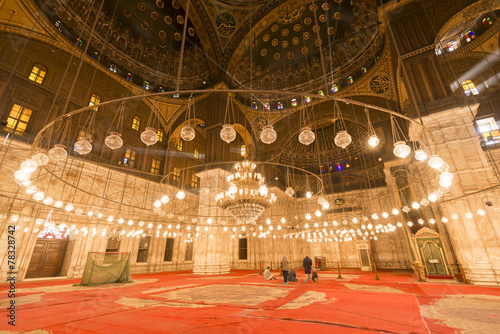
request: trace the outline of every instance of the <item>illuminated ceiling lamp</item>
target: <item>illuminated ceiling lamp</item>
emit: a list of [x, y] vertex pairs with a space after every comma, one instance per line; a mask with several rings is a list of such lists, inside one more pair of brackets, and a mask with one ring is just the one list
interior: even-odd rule
[[365, 113], [367, 118], [368, 130], [368, 136], [369, 136], [368, 140], [368, 144], [372, 147], [376, 147], [379, 143], [380, 141], [377, 135], [376, 134], [370, 119], [370, 116], [368, 108], [365, 108]]
[[228, 123], [230, 123], [230, 114], [229, 110], [231, 104], [231, 109], [233, 117], [233, 121], [235, 121], [234, 110], [232, 103], [231, 97], [228, 93], [226, 104], [225, 114], [224, 119], [224, 123], [223, 127], [220, 132], [220, 136], [222, 140], [229, 144], [230, 143], [236, 139], [236, 131], [233, 126], [233, 125]]
[[338, 101], [335, 101], [334, 110], [334, 119], [336, 120], [334, 124], [334, 131], [339, 130], [336, 134], [334, 141], [336, 145], [344, 149], [349, 145], [351, 144], [352, 140], [352, 139], [351, 135], [347, 132], [346, 128], [339, 105], [338, 106]]
[[393, 115], [392, 114], [390, 118], [391, 120], [391, 128], [394, 141], [394, 147], [393, 151], [394, 155], [401, 158], [405, 158], [410, 154], [411, 150], [411, 149], [406, 143], [406, 139], [404, 136], [404, 134], [398, 124]]
[[[111, 149], [115, 150], [121, 148], [123, 145], [123, 140], [121, 137], [121, 132], [123, 125], [124, 114], [125, 106], [124, 100], [119, 107], [111, 124], [109, 131], [109, 135], [105, 139], [105, 144]], [[116, 124], [115, 122], [116, 119]]]
[[185, 123], [186, 123], [181, 130], [180, 133], [181, 138], [185, 141], [192, 141], [195, 137], [195, 132], [194, 127], [190, 124], [191, 120], [195, 123], [195, 112], [193, 98], [192, 93], [188, 100], [186, 114], [185, 119]]

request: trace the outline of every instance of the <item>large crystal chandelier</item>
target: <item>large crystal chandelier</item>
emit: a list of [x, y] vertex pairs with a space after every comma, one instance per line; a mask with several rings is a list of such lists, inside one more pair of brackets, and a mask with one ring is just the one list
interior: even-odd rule
[[234, 164], [233, 168], [237, 171], [227, 177], [229, 186], [227, 191], [219, 193], [216, 197], [216, 202], [219, 207], [223, 209], [227, 209], [236, 220], [240, 223], [254, 223], [269, 206], [276, 202], [277, 196], [273, 193], [269, 193], [268, 189], [265, 183], [265, 178], [259, 173], [255, 172], [256, 165], [248, 160]]

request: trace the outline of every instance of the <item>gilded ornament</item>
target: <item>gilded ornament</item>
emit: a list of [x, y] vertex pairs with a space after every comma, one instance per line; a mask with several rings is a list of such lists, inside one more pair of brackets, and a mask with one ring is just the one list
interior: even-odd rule
[[302, 55], [303, 54], [307, 54], [308, 52], [308, 48], [307, 47], [303, 47], [301, 50]]
[[342, 14], [341, 12], [337, 12], [334, 14], [334, 18], [337, 20], [341, 20], [342, 18]]
[[263, 41], [266, 42], [269, 40], [270, 36], [269, 34], [265, 34], [263, 37]]
[[282, 45], [283, 48], [287, 48], [289, 44], [288, 41], [284, 41], [283, 40]]
[[322, 9], [326, 11], [329, 10], [330, 7], [328, 3], [326, 2], [322, 4]]
[[378, 94], [382, 94], [388, 91], [390, 86], [390, 82], [389, 77], [388, 77], [384, 75], [377, 75], [371, 80], [370, 84], [370, 88], [373, 92]]
[[298, 32], [299, 31], [301, 30], [301, 25], [299, 24], [295, 24], [294, 27], [294, 31]]
[[319, 21], [321, 22], [325, 22], [326, 20], [327, 19], [325, 14], [321, 14], [319, 17]]
[[292, 40], [292, 43], [295, 45], [297, 45], [300, 41], [298, 37], [294, 37]]
[[305, 32], [303, 35], [303, 38], [306, 40], [308, 40], [310, 36], [309, 32]]
[[292, 59], [294, 57], [294, 53], [292, 52], [288, 52], [287, 57], [289, 58], [287, 59]]
[[271, 43], [273, 47], [274, 46], [277, 46], [279, 42], [278, 39], [273, 39]]
[[275, 60], [279, 60], [281, 56], [280, 53], [276, 53], [275, 52], [274, 57]]
[[282, 36], [286, 36], [284, 37], [288, 36], [289, 32], [289, 30], [287, 29], [283, 29], [282, 32]]
[[261, 49], [260, 54], [262, 56], [266, 56], [267, 54], [267, 49]]

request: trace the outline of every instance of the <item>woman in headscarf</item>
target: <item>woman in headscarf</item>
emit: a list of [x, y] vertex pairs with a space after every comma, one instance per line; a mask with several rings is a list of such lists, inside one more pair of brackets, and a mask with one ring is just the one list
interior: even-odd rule
[[284, 282], [285, 285], [288, 285], [287, 278], [288, 280], [288, 272], [290, 267], [289, 266], [289, 262], [285, 254], [281, 262], [281, 269], [283, 274]]

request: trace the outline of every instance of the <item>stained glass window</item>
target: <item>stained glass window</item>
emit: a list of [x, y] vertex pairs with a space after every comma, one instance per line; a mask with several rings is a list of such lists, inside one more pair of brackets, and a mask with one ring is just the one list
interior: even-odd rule
[[278, 102], [277, 105], [277, 109], [283, 109], [283, 103], [282, 102]]
[[311, 100], [312, 99], [308, 96], [306, 96], [305, 98], [304, 96], [304, 101], [305, 103], [309, 103]]
[[475, 35], [473, 31], [471, 30], [470, 30], [466, 32], [464, 36], [467, 42], [471, 42], [474, 38], [475, 40]]
[[258, 107], [257, 102], [253, 101], [255, 102], [252, 102], [252, 109], [258, 109]]
[[334, 93], [338, 91], [338, 86], [335, 84], [333, 84], [331, 88], [331, 91]]
[[347, 80], [347, 84], [349, 85], [353, 83], [353, 77], [352, 76], [348, 76]]
[[292, 99], [291, 101], [291, 105], [294, 107], [298, 106], [297, 105], [297, 99]]
[[361, 69], [361, 73], [362, 75], [366, 74], [367, 70], [366, 66], [363, 66]]
[[158, 129], [157, 131], [158, 141], [161, 142], [163, 141], [164, 133], [162, 129]]

